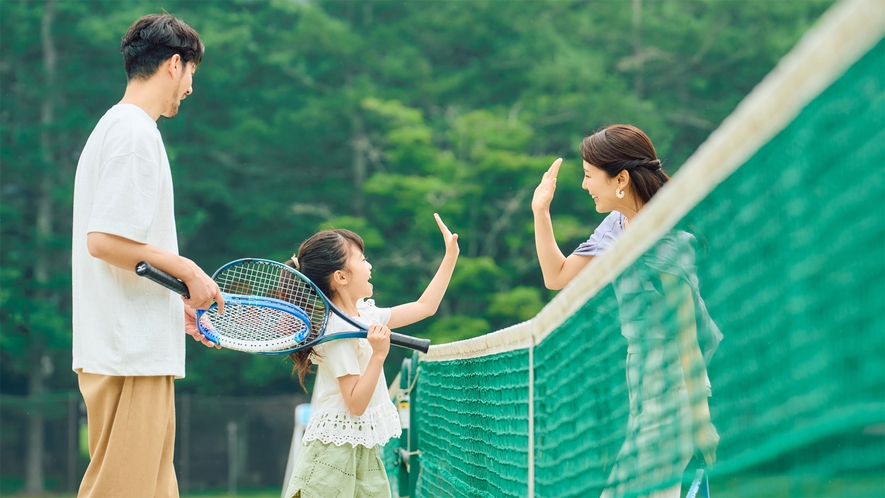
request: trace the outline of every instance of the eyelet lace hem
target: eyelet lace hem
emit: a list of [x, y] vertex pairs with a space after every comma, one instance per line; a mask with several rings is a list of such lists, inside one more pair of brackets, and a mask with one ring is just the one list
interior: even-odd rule
[[341, 446], [347, 443], [354, 445], [362, 445], [368, 448], [385, 444], [389, 439], [401, 436], [401, 426], [398, 413], [393, 403], [385, 403], [368, 408], [362, 416], [354, 416], [347, 410], [322, 410], [312, 416], [305, 431], [303, 442], [318, 440], [323, 443]]

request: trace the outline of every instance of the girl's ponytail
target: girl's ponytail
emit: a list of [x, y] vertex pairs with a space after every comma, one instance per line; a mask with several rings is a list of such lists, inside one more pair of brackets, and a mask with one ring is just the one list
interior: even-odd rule
[[[300, 350], [289, 354], [288, 356], [293, 362], [293, 375], [297, 372], [300, 386], [307, 392], [307, 391], [304, 381], [308, 373], [311, 373], [311, 365], [310, 356], [312, 352], [312, 348], [307, 350]], [[284, 264], [297, 270], [298, 268], [297, 263], [291, 259], [284, 262]]]
[[[344, 269], [350, 252], [354, 248], [364, 252], [364, 242], [356, 233], [345, 229], [332, 229], [319, 232], [303, 242], [295, 255], [284, 263], [288, 266], [297, 270], [313, 282], [325, 296], [332, 299], [331, 277], [335, 272]], [[293, 374], [297, 371], [300, 385], [306, 390], [304, 379], [311, 370], [310, 356], [313, 349], [309, 349], [288, 354], [294, 364]]]

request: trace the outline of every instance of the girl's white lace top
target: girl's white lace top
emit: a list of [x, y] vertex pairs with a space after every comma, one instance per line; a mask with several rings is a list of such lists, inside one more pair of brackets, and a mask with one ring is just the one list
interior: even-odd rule
[[[325, 444], [340, 446], [346, 443], [371, 447], [384, 444], [391, 438], [401, 436], [401, 426], [398, 412], [389, 396], [385, 377], [382, 371], [372, 397], [364, 414], [360, 416], [353, 416], [346, 406], [339, 387], [338, 378], [347, 375], [361, 375], [365, 372], [372, 354], [372, 349], [367, 339], [339, 339], [320, 344], [313, 349], [311, 360], [318, 367], [313, 396], [313, 412], [304, 433], [303, 442], [318, 440]], [[377, 308], [372, 300], [359, 301], [357, 306], [360, 316], [354, 318], [367, 326], [377, 323], [386, 325], [390, 318], [390, 308]], [[353, 331], [354, 327], [332, 314], [327, 325], [326, 334]]]

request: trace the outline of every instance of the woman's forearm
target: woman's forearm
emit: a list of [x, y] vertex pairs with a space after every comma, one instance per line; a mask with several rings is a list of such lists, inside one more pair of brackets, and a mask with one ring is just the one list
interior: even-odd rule
[[560, 289], [565, 286], [568, 282], [563, 282], [560, 275], [566, 259], [556, 243], [550, 215], [548, 210], [534, 211], [534, 226], [536, 250], [544, 281], [546, 287], [553, 290]]
[[671, 306], [675, 306], [677, 310], [677, 323], [679, 328], [678, 339], [679, 356], [691, 407], [692, 419], [695, 424], [708, 422], [710, 418], [707, 391], [707, 382], [706, 365], [697, 340], [697, 332], [693, 297], [690, 287], [673, 275], [662, 274], [661, 279], [667, 291]]
[[696, 342], [694, 347], [689, 346], [680, 353], [680, 360], [682, 364], [688, 396], [689, 396], [693, 425], [709, 422], [710, 418], [706, 381], [707, 377], [704, 361]]
[[563, 255], [555, 240], [552, 224], [549, 212], [545, 211], [535, 211], [535, 236], [536, 248], [545, 286], [551, 290], [558, 290], [564, 288], [594, 257], [574, 254], [567, 257]]

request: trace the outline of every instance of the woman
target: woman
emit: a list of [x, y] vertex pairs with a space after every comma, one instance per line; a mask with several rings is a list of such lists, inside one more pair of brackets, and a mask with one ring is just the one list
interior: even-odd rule
[[[680, 495], [680, 477], [696, 449], [700, 451], [708, 464], [714, 463], [719, 437], [711, 422], [707, 398], [711, 393], [705, 367], [719, 343], [722, 335], [710, 318], [699, 293], [694, 263], [693, 236], [683, 231], [672, 231], [663, 237], [656, 246], [615, 279], [613, 285], [619, 303], [622, 332], [628, 341], [627, 376], [630, 405], [627, 433], [603, 496], [641, 493], [648, 496], [676, 497]], [[545, 284], [549, 289], [560, 289], [570, 282], [593, 258], [608, 249], [629, 226], [631, 221], [670, 178], [663, 172], [652, 142], [640, 129], [628, 125], [614, 125], [584, 139], [581, 146], [584, 174], [582, 186], [594, 200], [598, 213], [610, 212], [591, 237], [566, 258], [555, 243], [549, 208], [555, 192], [556, 179], [562, 160], [558, 158], [545, 174], [533, 196], [536, 246]]]

